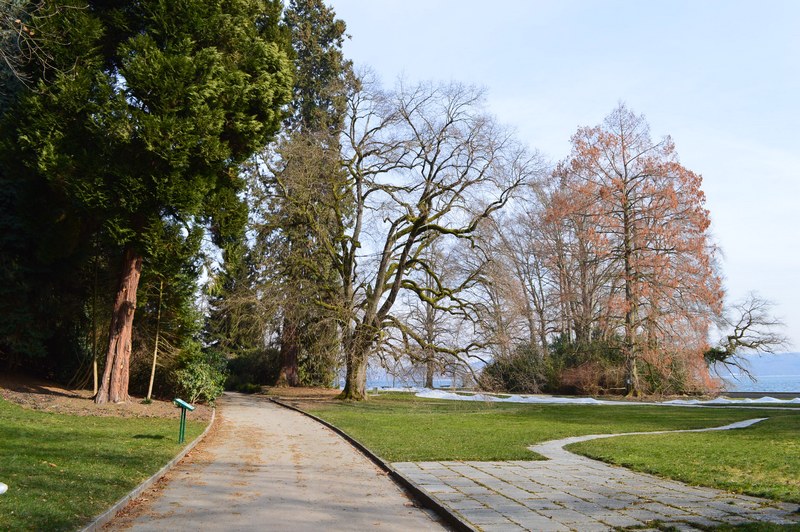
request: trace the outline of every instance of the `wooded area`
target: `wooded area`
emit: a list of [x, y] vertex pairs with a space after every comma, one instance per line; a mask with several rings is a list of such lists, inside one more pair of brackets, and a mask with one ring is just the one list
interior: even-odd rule
[[[647, 394], [699, 393], [715, 389], [709, 364], [737, 362], [737, 349], [772, 350], [785, 342], [766, 302], [756, 296], [725, 310], [723, 284], [700, 175], [681, 165], [671, 138], [652, 139], [646, 119], [620, 103], [601, 124], [576, 130], [570, 155], [554, 165], [526, 147], [488, 113], [481, 89], [457, 83], [399, 82], [388, 88], [343, 57], [346, 24], [321, 0], [195, 0], [180, 2], [68, 1], [38, 2], [5, 0], [0, 21], [0, 363], [95, 389], [97, 402], [127, 402], [130, 388], [147, 397], [182, 392], [198, 400], [212, 400], [226, 385], [246, 389], [262, 384], [330, 386], [342, 379], [344, 399], [365, 400], [368, 364], [404, 373], [418, 370], [426, 387], [438, 376], [506, 391]], [[725, 331], [719, 346], [709, 346], [711, 329]]]

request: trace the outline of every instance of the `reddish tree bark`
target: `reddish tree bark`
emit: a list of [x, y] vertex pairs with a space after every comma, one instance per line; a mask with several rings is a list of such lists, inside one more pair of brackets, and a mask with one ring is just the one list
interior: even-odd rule
[[109, 334], [109, 344], [103, 376], [100, 388], [95, 398], [95, 402], [99, 404], [108, 402], [119, 403], [129, 400], [128, 391], [130, 360], [132, 348], [132, 334], [134, 314], [136, 307], [136, 297], [142, 266], [142, 257], [131, 248], [127, 248], [124, 253], [123, 264], [117, 294], [115, 298]]

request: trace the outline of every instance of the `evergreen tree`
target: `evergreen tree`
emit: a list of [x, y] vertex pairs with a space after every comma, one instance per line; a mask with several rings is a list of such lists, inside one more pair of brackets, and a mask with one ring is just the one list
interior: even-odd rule
[[338, 345], [335, 319], [326, 312], [335, 291], [336, 275], [327, 253], [322, 252], [320, 236], [338, 229], [337, 210], [329, 207], [348, 202], [339, 156], [339, 140], [346, 101], [346, 89], [351, 75], [351, 63], [343, 58], [342, 47], [345, 36], [345, 23], [321, 0], [291, 0], [284, 15], [285, 26], [290, 33], [296, 75], [293, 90], [292, 113], [286, 121], [286, 135], [277, 142], [269, 156], [269, 172], [260, 177], [256, 223], [259, 242], [254, 250], [261, 250], [259, 261], [268, 263], [279, 273], [267, 281], [271, 286], [280, 290], [280, 313], [282, 317], [280, 332], [281, 367], [277, 384], [296, 386], [302, 383], [328, 385], [332, 379]]
[[[67, 53], [64, 44], [74, 24], [81, 20], [80, 13], [70, 10], [72, 16], [56, 21], [52, 16], [68, 9], [68, 4], [23, 2], [14, 0], [6, 3], [0, 13], [0, 257], [0, 357], [9, 367], [24, 366], [52, 376], [65, 377], [73, 367], [74, 359], [80, 359], [87, 345], [80, 339], [88, 330], [89, 317], [84, 306], [94, 278], [93, 272], [99, 263], [94, 260], [101, 251], [91, 236], [94, 221], [90, 213], [80, 212], [61, 186], [50, 187], [45, 176], [34, 166], [24, 164], [26, 152], [20, 153], [18, 138], [24, 142], [27, 133], [19, 109], [35, 77], [54, 73]], [[75, 37], [73, 44], [80, 47], [82, 41]], [[49, 24], [40, 24], [38, 19], [45, 19]]]
[[[48, 64], [39, 66], [35, 90], [26, 93], [12, 111], [19, 119], [5, 134], [18, 140], [13, 147], [32, 179], [38, 179], [50, 193], [60, 193], [72, 210], [64, 215], [81, 221], [75, 225], [101, 235], [110, 249], [117, 249], [121, 260], [119, 282], [113, 308], [106, 365], [97, 402], [127, 400], [132, 325], [139, 279], [148, 248], [166, 223], [189, 228], [206, 223], [218, 228], [231, 206], [235, 211], [243, 181], [238, 176], [239, 164], [267, 143], [280, 126], [283, 105], [290, 99], [291, 66], [285, 54], [273, 40], [277, 32], [276, 1], [243, 0], [166, 2], [114, 0], [90, 3], [80, 9], [58, 9], [67, 3], [54, 2], [51, 17], [44, 12], [36, 22], [43, 33], [64, 35], [62, 39], [44, 41]], [[226, 231], [213, 232], [217, 241], [224, 238]], [[175, 237], [188, 239], [186, 232]]]

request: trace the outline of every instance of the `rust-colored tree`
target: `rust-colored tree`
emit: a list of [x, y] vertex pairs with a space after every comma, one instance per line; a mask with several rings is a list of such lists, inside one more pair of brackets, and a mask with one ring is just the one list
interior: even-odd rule
[[[626, 365], [626, 386], [629, 396], [641, 393], [640, 366], [650, 366], [652, 360], [684, 353], [684, 357], [702, 358], [703, 344], [709, 323], [721, 310], [723, 294], [720, 278], [714, 267], [714, 247], [708, 236], [710, 220], [701, 186], [702, 178], [680, 164], [672, 141], [668, 136], [657, 142], [651, 140], [647, 123], [621, 104], [599, 126], [579, 129], [572, 139], [572, 154], [557, 170], [568, 198], [561, 206], [567, 209], [566, 216], [587, 222], [576, 234], [593, 245], [594, 263], [612, 265], [606, 288], [610, 330], [622, 338], [622, 350]], [[692, 348], [686, 353], [687, 340]]]

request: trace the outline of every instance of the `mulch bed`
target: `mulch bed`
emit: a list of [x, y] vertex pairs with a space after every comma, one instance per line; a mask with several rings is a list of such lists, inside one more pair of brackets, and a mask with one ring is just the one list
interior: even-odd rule
[[[127, 403], [97, 405], [92, 398], [93, 394], [92, 390], [68, 389], [63, 385], [21, 374], [3, 373], [0, 377], [0, 397], [29, 409], [50, 412], [83, 416], [144, 417], [174, 418], [180, 414], [173, 402], [155, 399], [149, 404], [144, 404], [141, 397], [131, 397]], [[192, 419], [200, 421], [210, 421], [211, 409], [208, 405], [196, 405], [196, 410], [191, 413]]]

